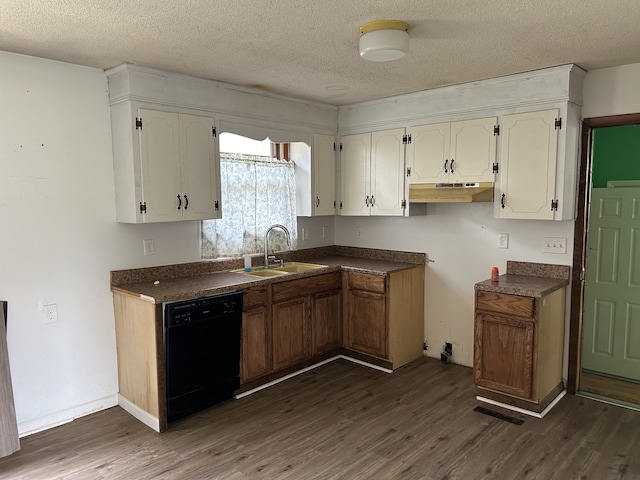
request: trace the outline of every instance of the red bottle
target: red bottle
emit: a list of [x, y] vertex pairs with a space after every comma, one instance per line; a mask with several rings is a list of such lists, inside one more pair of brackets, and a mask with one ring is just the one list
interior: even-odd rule
[[491, 272], [491, 281], [494, 282], [498, 282], [499, 280], [499, 272], [498, 267], [493, 266]]

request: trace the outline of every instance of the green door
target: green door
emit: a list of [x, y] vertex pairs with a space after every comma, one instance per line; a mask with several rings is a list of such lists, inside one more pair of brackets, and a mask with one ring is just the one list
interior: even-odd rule
[[585, 370], [640, 382], [640, 187], [624, 187], [614, 188], [593, 188], [591, 203], [587, 247], [581, 366]]

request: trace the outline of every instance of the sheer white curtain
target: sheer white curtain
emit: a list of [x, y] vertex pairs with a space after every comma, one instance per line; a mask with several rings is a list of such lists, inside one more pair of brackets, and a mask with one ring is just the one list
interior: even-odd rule
[[[217, 220], [206, 220], [202, 222], [202, 235], [201, 242], [202, 258], [235, 257], [250, 253], [263, 253], [264, 234], [269, 226], [275, 223], [283, 224], [290, 230], [293, 248], [297, 243], [296, 193], [294, 162], [264, 156], [220, 153], [222, 218]], [[275, 229], [270, 239], [270, 246], [275, 251], [288, 249], [284, 236]]]

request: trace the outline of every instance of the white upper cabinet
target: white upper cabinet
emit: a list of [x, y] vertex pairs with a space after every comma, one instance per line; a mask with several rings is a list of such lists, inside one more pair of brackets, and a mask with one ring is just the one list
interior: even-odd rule
[[336, 199], [335, 190], [335, 149], [334, 151], [335, 140], [333, 136], [321, 134], [314, 134], [313, 138], [312, 155], [314, 196], [313, 201], [313, 210], [314, 216], [331, 215], [335, 214]]
[[494, 181], [493, 165], [496, 160], [496, 141], [495, 128], [497, 124], [497, 117], [483, 118], [456, 122], [414, 126], [409, 129], [409, 142], [407, 150], [407, 176], [410, 184], [439, 183], [469, 183]]
[[369, 201], [370, 189], [370, 167], [371, 133], [346, 135], [341, 138], [341, 197], [340, 214], [345, 216], [360, 215], [366, 216], [370, 215]]
[[129, 223], [144, 223], [221, 218], [220, 193], [220, 180], [215, 119], [208, 117], [138, 108], [127, 102], [112, 107], [112, 115], [117, 221]]
[[340, 214], [345, 216], [352, 215], [367, 216], [371, 215], [400, 216], [404, 215], [404, 158], [405, 154], [404, 129], [395, 129], [362, 134], [346, 135], [341, 138], [342, 145], [341, 160], [341, 205]]
[[508, 219], [532, 219], [553, 220], [558, 201], [556, 194], [556, 170], [559, 130], [562, 124], [558, 109], [548, 110], [508, 115], [503, 116], [501, 138], [500, 188], [496, 193], [496, 201], [499, 202], [498, 217]]

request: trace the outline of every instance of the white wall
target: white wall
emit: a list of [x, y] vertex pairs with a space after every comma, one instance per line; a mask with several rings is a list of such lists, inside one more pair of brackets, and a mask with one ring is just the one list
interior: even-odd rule
[[639, 92], [640, 80], [640, 63], [591, 71], [586, 75], [583, 85], [583, 97], [582, 118], [586, 118], [634, 113], [640, 112], [640, 96]]
[[[24, 434], [115, 404], [117, 384], [113, 307], [109, 284], [109, 270], [199, 260], [198, 222], [155, 225], [125, 225], [116, 223], [106, 74], [99, 70], [0, 52], [0, 226], [0, 297], [9, 301], [8, 346], [19, 431]], [[44, 324], [42, 305], [57, 303], [59, 321], [55, 324]], [[144, 257], [142, 244], [144, 238], [155, 238], [156, 256]]]
[[[425, 334], [429, 347], [428, 356], [439, 357], [445, 342], [453, 343], [453, 362], [468, 366], [473, 365], [474, 284], [490, 277], [491, 267], [498, 266], [501, 274], [506, 272], [506, 261], [510, 260], [569, 265], [572, 261], [573, 222], [502, 220], [493, 218], [493, 202], [466, 204], [428, 204], [428, 215], [421, 217], [400, 218], [388, 217], [338, 217], [336, 224], [336, 243], [342, 245], [420, 252], [426, 253], [431, 261], [426, 267], [425, 296]], [[541, 254], [542, 240], [544, 236], [567, 238], [567, 254]], [[509, 233], [509, 249], [497, 249], [499, 233]], [[356, 238], [356, 227], [362, 227], [362, 238]]]

